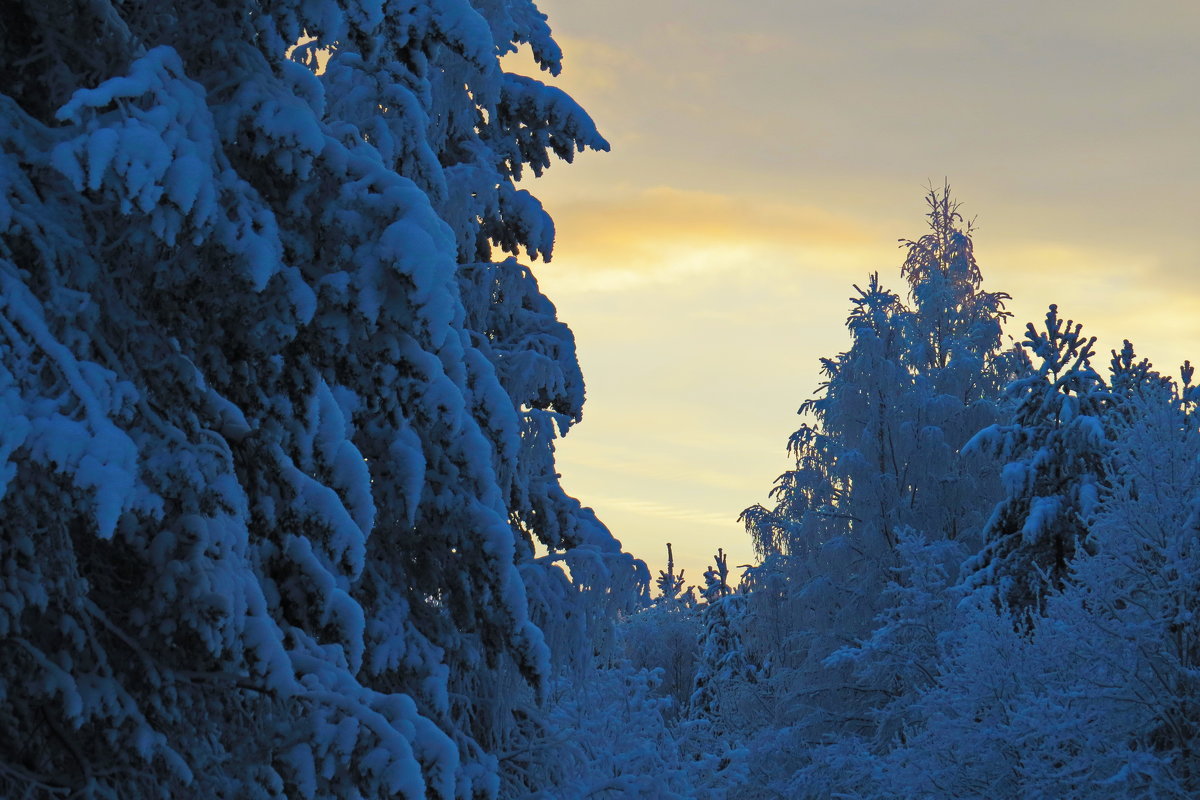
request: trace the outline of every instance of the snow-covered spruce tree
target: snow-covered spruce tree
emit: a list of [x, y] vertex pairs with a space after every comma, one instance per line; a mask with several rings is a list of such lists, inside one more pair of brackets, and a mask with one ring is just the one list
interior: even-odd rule
[[[498, 477], [507, 494], [510, 524], [518, 534], [518, 563], [530, 602], [532, 618], [548, 640], [556, 683], [554, 698], [563, 698], [586, 673], [597, 666], [596, 656], [613, 649], [617, 614], [629, 612], [644, 593], [648, 577], [645, 566], [620, 551], [619, 544], [593, 513], [563, 491], [554, 464], [554, 440], [582, 417], [583, 385], [570, 329], [556, 319], [554, 306], [541, 294], [531, 271], [511, 258], [499, 263], [474, 263], [460, 269], [469, 327], [478, 349], [489, 358], [518, 418], [518, 430], [513, 432], [502, 409], [483, 408], [475, 415], [486, 428], [504, 422], [489, 433], [493, 441], [501, 442]], [[537, 788], [536, 780], [555, 782], [570, 778], [571, 762], [543, 744], [563, 733], [546, 730], [535, 689], [510, 662], [500, 675], [480, 670], [463, 670], [456, 690], [471, 698], [486, 699], [487, 714], [473, 714], [475, 738], [490, 751], [507, 754], [501, 759], [502, 796], [516, 796]], [[550, 551], [535, 557], [534, 542]], [[569, 579], [558, 565], [569, 565]]]
[[1190, 417], [1188, 366], [1181, 388], [1133, 358], [1128, 342], [1122, 353], [1114, 353], [1112, 386], [1118, 408], [1108, 418], [1111, 441], [1104, 458], [1105, 479], [1088, 526], [1088, 545], [1071, 563], [1064, 591], [1047, 598], [1045, 618], [1037, 619], [1031, 635], [1042, 662], [1056, 665], [1026, 684], [1025, 691], [1012, 701], [1014, 732], [1021, 739], [1023, 794], [1069, 798], [1188, 798], [1200, 793], [1200, 627], [1194, 601], [1200, 589], [1200, 531], [1196, 509], [1200, 479], [1200, 435]]
[[[543, 67], [556, 74], [561, 54], [531, 1], [362, 3], [345, 0], [78, 3], [10, 1], [0, 17], [0, 442], [0, 696], [0, 793], [100, 797], [464, 797], [496, 795], [501, 770], [491, 744], [520, 731], [487, 683], [517, 671], [535, 688], [550, 678], [550, 652], [530, 613], [526, 587], [537, 585], [539, 598], [581, 602], [552, 562], [533, 562], [531, 539], [595, 565], [590, 579], [626, 586], [643, 579], [592, 515], [562, 494], [553, 478], [550, 425], [578, 419], [582, 393], [570, 338], [523, 266], [490, 263], [490, 246], [548, 257], [554, 228], [534, 197], [514, 187], [525, 166], [538, 173], [556, 155], [606, 146], [587, 117], [565, 94], [501, 70], [496, 56], [526, 42]], [[319, 50], [332, 54], [323, 75], [314, 70]]]
[[632, 667], [658, 674], [656, 690], [671, 701], [663, 711], [672, 721], [686, 713], [694, 682], [697, 660], [703, 628], [702, 607], [696, 596], [696, 587], [684, 585], [684, 570], [675, 571], [672, 545], [668, 543], [668, 565], [666, 571], [660, 571], [657, 582], [660, 594], [623, 620], [619, 628], [620, 647], [617, 651]]
[[1081, 324], [1059, 318], [1057, 305], [1050, 305], [1042, 331], [1029, 322], [1023, 344], [1040, 362], [1036, 372], [1012, 382], [1006, 391], [1016, 405], [1012, 423], [992, 425], [976, 434], [966, 449], [989, 454], [1005, 464], [1002, 474], [1005, 496], [996, 506], [983, 531], [985, 547], [964, 565], [965, 582], [970, 587], [992, 586], [997, 590], [997, 600], [1012, 607], [1018, 614], [1037, 609], [1047, 592], [1062, 585], [1078, 545], [1087, 539], [1087, 518], [1094, 512], [1104, 471], [1104, 457], [1107, 446], [1104, 417], [1114, 401], [1102, 378], [1091, 366], [1095, 338], [1084, 338]]
[[659, 591], [658, 602], [670, 602], [683, 599], [682, 593], [685, 582], [684, 570], [680, 570], [677, 574], [674, 569], [673, 549], [672, 544], [668, 542], [667, 547], [668, 556], [667, 569], [659, 571], [659, 577], [654, 581]]
[[747, 606], [745, 593], [734, 591], [728, 584], [727, 555], [720, 549], [714, 557], [714, 566], [706, 570], [707, 585], [703, 591], [706, 603], [702, 610], [704, 630], [700, 638], [699, 653], [692, 692], [689, 702], [689, 713], [693, 718], [706, 720], [721, 734], [735, 734], [751, 726], [758, 694], [754, 687], [766, 673], [746, 650], [740, 631], [746, 622]]

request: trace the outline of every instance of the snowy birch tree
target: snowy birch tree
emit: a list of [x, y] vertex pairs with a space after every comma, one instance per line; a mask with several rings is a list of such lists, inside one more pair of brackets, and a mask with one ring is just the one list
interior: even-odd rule
[[796, 469], [780, 477], [772, 494], [778, 504], [771, 511], [758, 505], [744, 512], [744, 519], [761, 555], [804, 550], [849, 532], [861, 546], [882, 551], [894, 548], [898, 530], [905, 526], [939, 537], [954, 538], [971, 527], [971, 514], [989, 492], [990, 473], [984, 460], [959, 457], [959, 450], [978, 430], [1004, 417], [999, 398], [1009, 381], [1030, 369], [1020, 350], [1004, 346], [1005, 293], [983, 291], [981, 273], [974, 256], [970, 224], [965, 224], [948, 187], [927, 194], [929, 232], [915, 240], [901, 240], [907, 254], [900, 272], [908, 285], [909, 303], [882, 286], [876, 273], [863, 290], [857, 287], [847, 324], [853, 340], [849, 351], [821, 361], [825, 381], [814, 398], [805, 402], [799, 411], [814, 418], [792, 435], [788, 449], [797, 459]]
[[[1005, 294], [984, 291], [970, 232], [946, 186], [927, 195], [929, 232], [914, 240], [901, 240], [906, 256], [900, 272], [907, 285], [907, 299], [883, 287], [877, 273], [851, 300], [849, 350], [821, 361], [825, 382], [799, 410], [811, 417], [788, 442], [797, 467], [779, 478], [773, 491], [774, 508], [751, 507], [742, 516], [765, 563], [755, 569], [744, 641], [773, 665], [762, 694], [770, 711], [763, 721], [788, 732], [783, 740], [763, 731], [762, 755], [754, 758], [764, 782], [786, 780], [774, 759], [795, 765], [804, 758], [794, 754], [833, 732], [874, 737], [888, 698], [911, 697], [930, 679], [895, 663], [907, 649], [918, 655], [927, 670], [943, 607], [929, 599], [958, 571], [951, 554], [973, 553], [985, 516], [999, 496], [998, 472], [987, 457], [960, 450], [980, 428], [1005, 420], [1010, 411], [1001, 394], [1005, 385], [1029, 366], [1019, 351], [1004, 344]], [[920, 622], [934, 627], [921, 637], [893, 630], [910, 624], [909, 616], [928, 612], [940, 618]], [[846, 649], [871, 638], [875, 627], [882, 628], [874, 644], [856, 654]], [[893, 704], [887, 715], [902, 717], [906, 712]], [[913, 608], [889, 609], [896, 602], [912, 603]], [[924, 585], [906, 584], [918, 576]]]

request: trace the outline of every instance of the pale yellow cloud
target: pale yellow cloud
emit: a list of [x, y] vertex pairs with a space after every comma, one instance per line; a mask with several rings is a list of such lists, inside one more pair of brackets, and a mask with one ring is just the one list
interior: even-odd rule
[[554, 210], [560, 248], [568, 248], [572, 256], [601, 255], [611, 258], [613, 254], [672, 248], [706, 249], [715, 245], [823, 248], [853, 248], [878, 241], [878, 234], [859, 222], [812, 205], [789, 204], [771, 200], [660, 186], [625, 196], [575, 200], [559, 204]]
[[623, 510], [646, 516], [670, 519], [680, 522], [718, 527], [727, 530], [736, 526], [736, 515], [732, 515], [700, 511], [695, 508], [677, 506], [655, 501], [632, 497], [615, 497], [592, 494], [589, 498], [589, 502], [603, 508]]

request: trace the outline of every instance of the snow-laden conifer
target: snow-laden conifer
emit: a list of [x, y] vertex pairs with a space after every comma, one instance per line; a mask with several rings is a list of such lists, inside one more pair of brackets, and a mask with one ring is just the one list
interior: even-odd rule
[[1006, 391], [1016, 406], [1012, 423], [989, 426], [974, 437], [966, 449], [986, 452], [1005, 464], [1001, 473], [1006, 496], [995, 508], [984, 529], [985, 548], [965, 566], [969, 586], [996, 586], [999, 600], [1022, 612], [1036, 608], [1049, 589], [1061, 587], [1076, 549], [1087, 542], [1087, 519], [1094, 512], [1104, 474], [1103, 461], [1107, 446], [1104, 418], [1113, 400], [1102, 378], [1091, 366], [1095, 338], [1084, 338], [1081, 324], [1059, 318], [1057, 305], [1050, 305], [1042, 331], [1029, 323], [1023, 344], [1040, 362], [1035, 373], [1012, 382]]
[[[526, 43], [545, 69], [557, 74], [561, 55], [540, 12], [527, 0], [385, 4], [334, 0], [179, 4], [96, 1], [84, 4], [9, 2], [0, 21], [0, 411], [3, 415], [0, 571], [2, 789], [104, 797], [494, 796], [501, 778], [494, 743], [521, 735], [516, 712], [485, 686], [511, 680], [541, 692], [557, 664], [536, 621], [552, 619], [547, 602], [583, 603], [553, 559], [579, 555], [571, 578], [618, 603], [645, 578], [589, 512], [560, 491], [552, 468], [552, 436], [578, 417], [583, 394], [571, 338], [524, 266], [490, 263], [491, 247], [549, 257], [554, 228], [539, 203], [514, 182], [584, 148], [607, 148], [585, 113], [565, 93], [502, 71], [497, 56]], [[534, 560], [534, 539], [556, 552], [545, 563]]]

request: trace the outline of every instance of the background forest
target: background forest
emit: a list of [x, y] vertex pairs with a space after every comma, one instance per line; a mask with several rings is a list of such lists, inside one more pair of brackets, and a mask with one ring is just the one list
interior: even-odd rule
[[585, 392], [572, 334], [522, 258], [550, 260], [555, 224], [521, 182], [582, 151], [609, 149], [587, 113], [565, 92], [502, 68], [500, 56], [521, 49], [555, 76], [563, 55], [531, 0], [300, 0], [179, 3], [142, 0], [14, 0], [0, 14], [0, 728], [0, 796], [18, 798], [1140, 798], [1200, 795], [1200, 489], [1192, 366], [1168, 377], [1125, 346], [1108, 357], [1055, 306], [1016, 343], [1005, 335], [1007, 294], [985, 290], [967, 223], [946, 186], [928, 192], [926, 230], [905, 243], [898, 276], [870, 275], [853, 289], [845, 351], [822, 361], [822, 382], [787, 446], [796, 465], [775, 482], [770, 503], [741, 513], [759, 559], [743, 569], [720, 552], [695, 587], [670, 564], [655, 581], [594, 514], [560, 487], [553, 444], [581, 419]]

